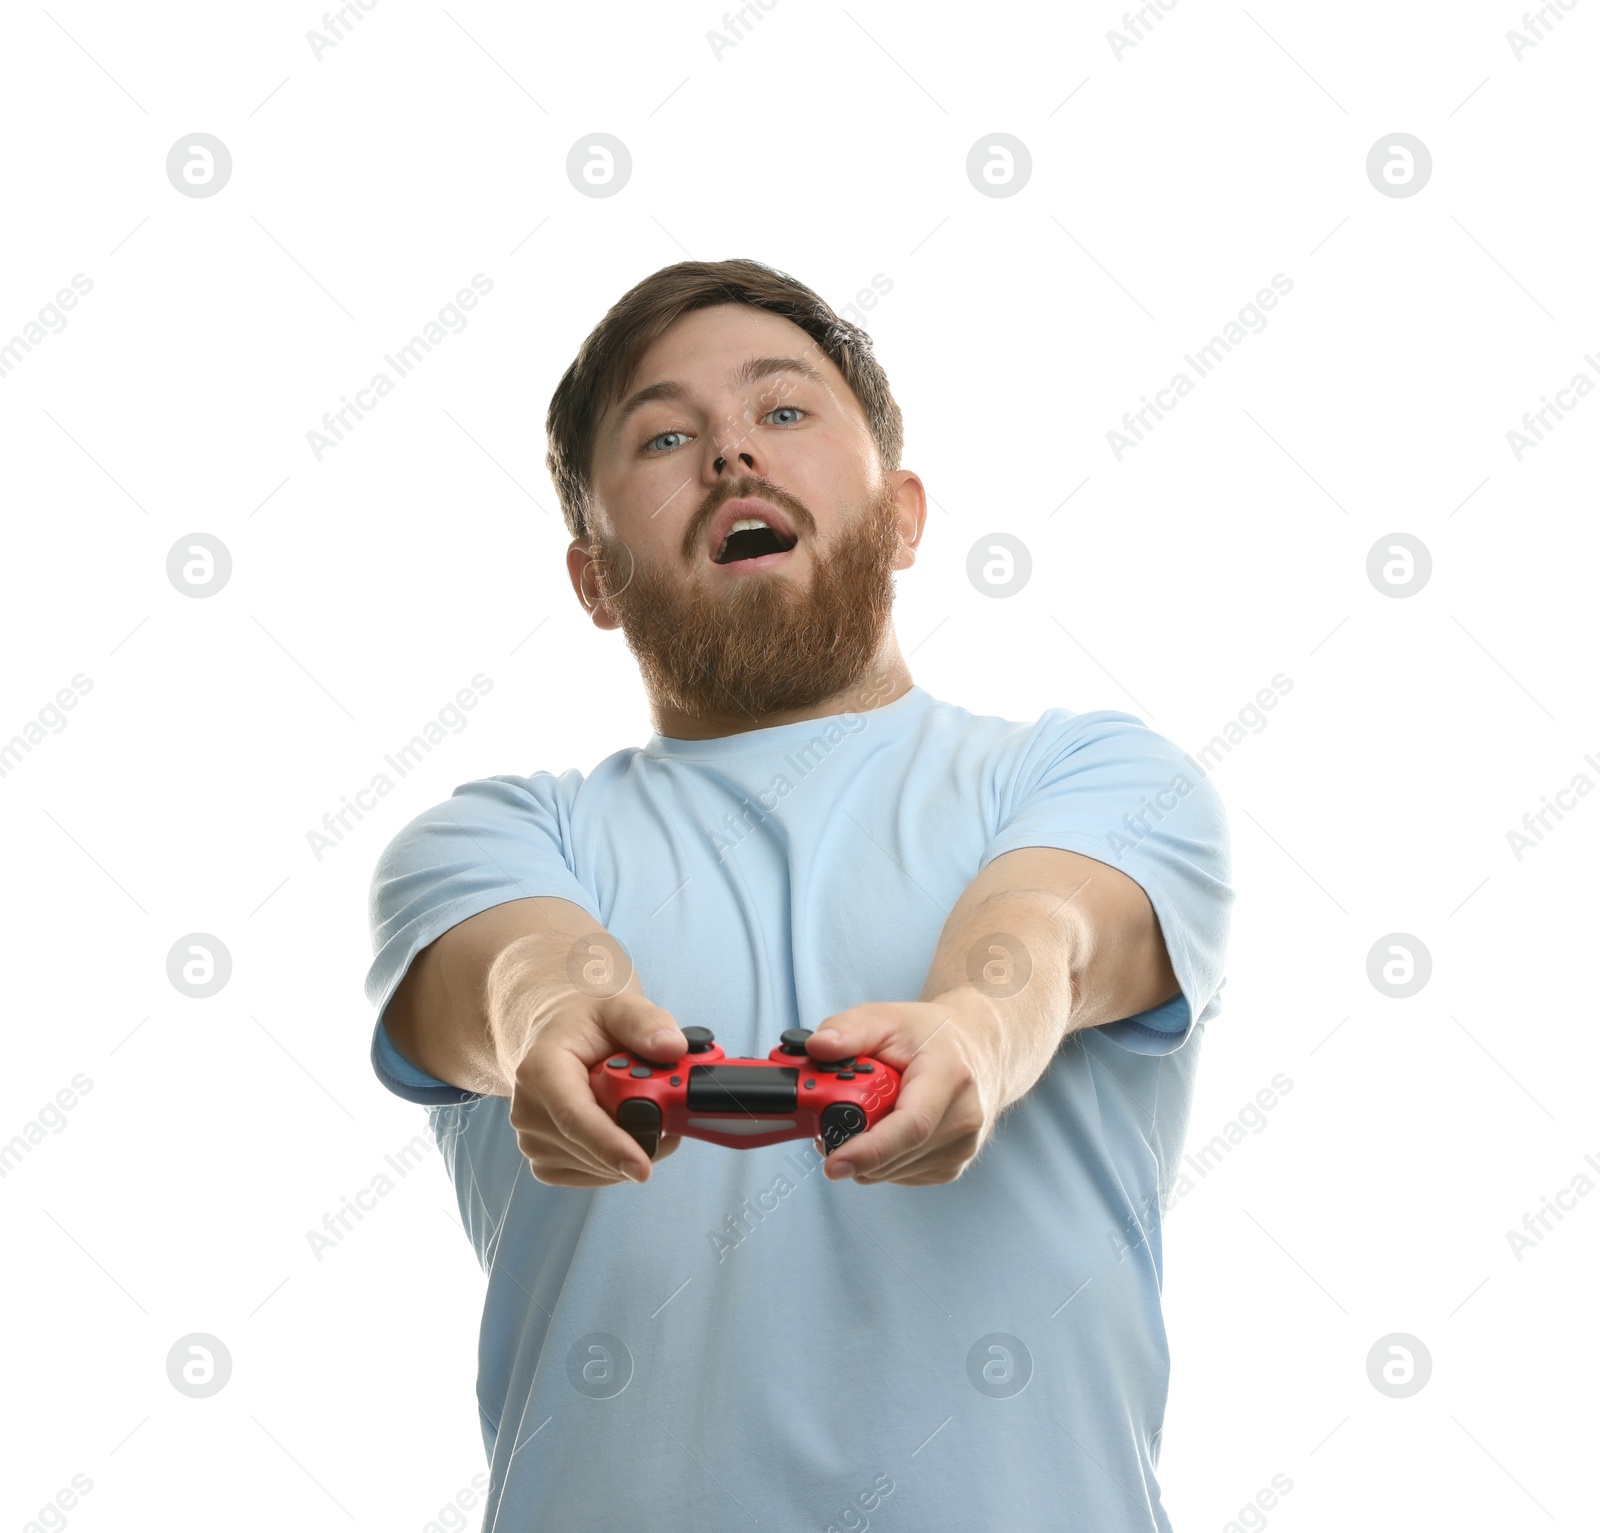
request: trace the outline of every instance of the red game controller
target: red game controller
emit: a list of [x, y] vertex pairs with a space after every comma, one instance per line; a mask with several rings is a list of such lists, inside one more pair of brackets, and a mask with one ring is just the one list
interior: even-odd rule
[[900, 1086], [899, 1072], [880, 1061], [859, 1057], [826, 1062], [809, 1057], [805, 1046], [812, 1030], [798, 1028], [785, 1031], [768, 1059], [728, 1059], [708, 1028], [682, 1027], [689, 1052], [675, 1064], [664, 1065], [621, 1052], [592, 1067], [591, 1082], [597, 1102], [653, 1159], [662, 1135], [679, 1134], [734, 1148], [752, 1148], [795, 1139], [821, 1137], [827, 1154], [880, 1121], [893, 1109]]

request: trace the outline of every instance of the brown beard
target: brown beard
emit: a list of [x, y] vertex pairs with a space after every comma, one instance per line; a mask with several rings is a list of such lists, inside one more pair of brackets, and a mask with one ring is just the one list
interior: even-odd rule
[[781, 571], [727, 579], [722, 590], [689, 583], [684, 573], [631, 558], [628, 548], [595, 534], [594, 561], [601, 594], [610, 602], [650, 693], [683, 713], [707, 721], [737, 715], [755, 719], [812, 707], [857, 685], [873, 662], [890, 616], [893, 598], [892, 564], [899, 547], [894, 489], [886, 483], [882, 493], [855, 522], [841, 528], [832, 550], [811, 549], [814, 569], [809, 592]]

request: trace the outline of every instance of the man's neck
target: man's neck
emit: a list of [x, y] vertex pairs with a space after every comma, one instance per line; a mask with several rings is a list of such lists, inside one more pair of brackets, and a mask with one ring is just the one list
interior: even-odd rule
[[711, 739], [846, 713], [863, 713], [901, 699], [914, 683], [892, 634], [887, 634], [877, 657], [855, 684], [808, 707], [755, 716], [739, 711], [724, 715], [688, 714], [652, 696], [650, 706], [655, 729], [661, 737], [688, 740]]

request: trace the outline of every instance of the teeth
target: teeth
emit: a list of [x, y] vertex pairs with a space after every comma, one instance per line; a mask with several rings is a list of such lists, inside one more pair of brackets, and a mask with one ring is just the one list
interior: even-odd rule
[[764, 518], [756, 516], [740, 517], [733, 523], [719, 546], [716, 556], [719, 562], [722, 554], [726, 549], [729, 538], [738, 531], [765, 528], [773, 533], [781, 541], [785, 541], [785, 535], [781, 533]]

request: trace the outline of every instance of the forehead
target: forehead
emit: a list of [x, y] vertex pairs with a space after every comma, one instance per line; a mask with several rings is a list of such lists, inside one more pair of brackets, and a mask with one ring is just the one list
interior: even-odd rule
[[835, 364], [805, 330], [782, 316], [744, 304], [728, 303], [689, 312], [677, 321], [647, 349], [618, 399], [610, 404], [601, 423], [597, 447], [616, 442], [628, 420], [647, 404], [659, 400], [712, 403], [721, 393], [763, 383], [767, 389], [810, 382], [843, 399], [852, 398], [850, 388]]

